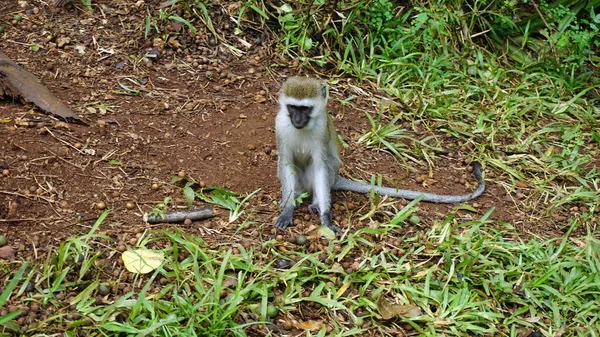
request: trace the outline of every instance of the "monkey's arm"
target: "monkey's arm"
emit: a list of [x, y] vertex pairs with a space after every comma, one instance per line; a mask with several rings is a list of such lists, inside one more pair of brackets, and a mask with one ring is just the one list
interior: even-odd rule
[[437, 203], [461, 203], [478, 197], [485, 191], [485, 182], [482, 176], [481, 165], [477, 162], [473, 162], [473, 173], [479, 184], [477, 188], [474, 192], [460, 195], [448, 195], [428, 193], [410, 190], [397, 189], [386, 187], [382, 187], [353, 181], [339, 176], [335, 184], [332, 189], [337, 190], [342, 190], [368, 194], [372, 189], [379, 194], [399, 198], [413, 200], [423, 195], [422, 201]]

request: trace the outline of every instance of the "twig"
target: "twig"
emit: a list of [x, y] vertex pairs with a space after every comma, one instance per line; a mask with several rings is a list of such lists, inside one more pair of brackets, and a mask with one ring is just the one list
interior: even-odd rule
[[[550, 26], [545, 19], [543, 15], [536, 4], [535, 1], [533, 1], [531, 2], [538, 14], [544, 23], [549, 32], [551, 31], [551, 27]], [[552, 40], [548, 38], [548, 42], [550, 43], [554, 56], [555, 55], [556, 61], [558, 64], [559, 60], [555, 47], [555, 46]]]
[[195, 209], [169, 212], [161, 214], [153, 213], [144, 213], [143, 219], [145, 222], [153, 224], [158, 223], [169, 223], [182, 222], [186, 219], [195, 220], [206, 219], [214, 216], [214, 211], [210, 208], [203, 208], [199, 209]]
[[19, 222], [30, 222], [37, 221], [35, 222], [48, 221], [52, 221], [61, 220], [63, 219], [55, 218], [19, 218], [15, 219], [0, 219], [0, 223]]
[[27, 196], [27, 195], [15, 192], [11, 192], [2, 190], [0, 190], [0, 194], [10, 195], [17, 196], [27, 199], [32, 200], [36, 200], [34, 199], [39, 198], [48, 202], [49, 203], [56, 203], [56, 201], [50, 199], [42, 196], [37, 195], [33, 196]]

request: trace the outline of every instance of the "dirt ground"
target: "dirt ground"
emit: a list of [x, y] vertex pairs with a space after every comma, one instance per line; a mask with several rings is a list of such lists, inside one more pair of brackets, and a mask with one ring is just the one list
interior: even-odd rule
[[[224, 12], [212, 13], [215, 25], [243, 55], [235, 56], [222, 41], [217, 41], [199, 27], [200, 34], [194, 38], [180, 25], [161, 22], [159, 28], [169, 33], [170, 41], [163, 45], [154, 30], [144, 39], [144, 22], [149, 8], [155, 14], [160, 2], [147, 1], [138, 6], [129, 1], [94, 1], [94, 12], [68, 5], [63, 8], [47, 7], [40, 1], [1, 0], [0, 5], [0, 24], [5, 28], [0, 37], [0, 49], [15, 61], [43, 80], [44, 84], [83, 118], [90, 125], [59, 124], [36, 127], [17, 126], [14, 120], [52, 120], [31, 105], [7, 98], [0, 100], [0, 163], [9, 174], [0, 178], [0, 231], [21, 255], [30, 255], [34, 249], [51, 249], [67, 236], [87, 231], [102, 211], [97, 204], [102, 202], [112, 212], [101, 229], [115, 236], [125, 238], [137, 228], [178, 227], [213, 244], [236, 243], [242, 235], [258, 242], [274, 236], [273, 221], [277, 214], [276, 200], [280, 197], [279, 184], [276, 178], [276, 154], [273, 130], [278, 87], [287, 75], [312, 73], [309, 68], [287, 60], [275, 49], [276, 43], [260, 32], [249, 32], [243, 37], [252, 43], [249, 48], [235, 42], [232, 25]], [[340, 101], [353, 95], [344, 78], [331, 88], [331, 107], [339, 133], [348, 145], [343, 154], [345, 176], [370, 180], [371, 175], [381, 173], [387, 185], [443, 193], [464, 193], [473, 189], [475, 182], [463, 160], [470, 154], [452, 139], [444, 138], [449, 152], [434, 159], [433, 176], [418, 184], [416, 178], [429, 172], [426, 165], [397, 161], [388, 152], [365, 148], [355, 141], [370, 128], [364, 112], [377, 113], [376, 101], [360, 95], [349, 104], [342, 105]], [[151, 210], [167, 196], [172, 197], [172, 207], [184, 207], [181, 188], [169, 183], [181, 170], [192, 180], [242, 193], [261, 189], [245, 208], [250, 224], [238, 233], [239, 221], [229, 225], [226, 210], [219, 210], [220, 217], [187, 225], [147, 225], [142, 220], [142, 214]], [[476, 219], [494, 206], [492, 218], [512, 223], [523, 234], [559, 235], [565, 225], [551, 219], [530, 218], [526, 209], [493, 180], [503, 178], [498, 172], [486, 171], [487, 190], [482, 197], [470, 203], [478, 212], [459, 212], [463, 219]], [[335, 207], [334, 217], [345, 226], [348, 212], [352, 214], [353, 229], [370, 225], [357, 220], [370, 208], [368, 197], [349, 193], [335, 193], [335, 202], [346, 207]], [[427, 229], [433, 221], [442, 219], [455, 207], [451, 205], [420, 204], [418, 213], [423, 221], [420, 225], [407, 228], [407, 232]], [[301, 232], [318, 222], [316, 217], [304, 216], [305, 207], [298, 211], [298, 224], [283, 234]], [[24, 16], [20, 23], [11, 22], [15, 13]], [[157, 57], [144, 59], [148, 53]], [[128, 201], [136, 206], [129, 210]], [[400, 208], [402, 200], [393, 204]]]

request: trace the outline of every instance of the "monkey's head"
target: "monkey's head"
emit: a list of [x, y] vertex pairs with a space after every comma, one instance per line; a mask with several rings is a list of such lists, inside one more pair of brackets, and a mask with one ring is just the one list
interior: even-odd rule
[[326, 87], [316, 80], [311, 78], [303, 77], [290, 77], [283, 85], [279, 99], [280, 106], [280, 113], [287, 113], [291, 123], [296, 129], [302, 129], [308, 126], [311, 120], [317, 120], [322, 117], [326, 119], [325, 111], [327, 98], [327, 94]]

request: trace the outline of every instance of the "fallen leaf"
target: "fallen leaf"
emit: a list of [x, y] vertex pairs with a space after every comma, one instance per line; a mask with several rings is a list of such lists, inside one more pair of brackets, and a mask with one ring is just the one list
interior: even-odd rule
[[237, 286], [238, 282], [237, 278], [235, 276], [231, 275], [226, 275], [224, 279], [222, 284], [223, 288], [233, 288]]
[[123, 252], [122, 259], [127, 270], [133, 273], [145, 274], [150, 272], [154, 270], [160, 266], [164, 259], [164, 255], [161, 251], [157, 251], [143, 248]]
[[325, 324], [321, 321], [313, 320], [307, 320], [309, 321], [300, 322], [295, 324], [296, 329], [307, 330], [312, 330], [310, 331], [320, 330], [324, 325]]
[[422, 315], [421, 309], [414, 305], [393, 304], [388, 301], [382, 296], [380, 296], [377, 302], [377, 308], [379, 313], [384, 320], [388, 320], [392, 318], [400, 316], [405, 317], [414, 317]]
[[86, 47], [83, 45], [76, 45], [74, 48], [77, 52], [80, 55], [84, 55], [85, 53]]
[[267, 101], [267, 98], [265, 96], [258, 94], [254, 97], [255, 102], [259, 103], [263, 103]]
[[515, 185], [518, 187], [523, 188], [527, 188], [528, 186], [527, 182], [517, 181], [516, 180]]
[[174, 38], [170, 38], [168, 41], [169, 46], [173, 47], [174, 48], [179, 48], [181, 47], [181, 43], [176, 39]]
[[12, 247], [8, 246], [3, 246], [5, 247], [0, 247], [0, 258], [12, 261], [15, 259], [15, 251]]
[[70, 37], [61, 37], [57, 38], [57, 44], [58, 48], [61, 48], [70, 43], [71, 41]]
[[318, 230], [318, 233], [323, 237], [329, 240], [333, 240], [336, 239], [336, 235], [334, 231], [328, 227], [324, 225], [321, 225]]
[[70, 131], [71, 129], [70, 125], [64, 122], [55, 122], [54, 124], [53, 122], [53, 127], [60, 129], [61, 129], [65, 130]]
[[345, 293], [352, 283], [353, 282], [345, 282], [340, 288], [336, 293], [336, 298], [339, 298]]

